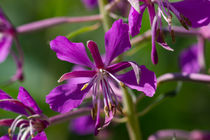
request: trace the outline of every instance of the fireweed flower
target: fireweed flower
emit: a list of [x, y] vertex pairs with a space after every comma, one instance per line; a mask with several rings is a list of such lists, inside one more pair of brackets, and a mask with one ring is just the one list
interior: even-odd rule
[[205, 69], [204, 51], [205, 49], [205, 39], [210, 39], [210, 25], [206, 26], [204, 26], [198, 29], [197, 31], [199, 35], [197, 37], [197, 43], [192, 45], [188, 48], [183, 50], [180, 54], [179, 61], [182, 72], [189, 73], [197, 73]]
[[[46, 98], [46, 102], [50, 105], [51, 109], [63, 113], [67, 112], [80, 105], [90, 89], [92, 88], [92, 107], [93, 105], [92, 113], [93, 119], [96, 120], [95, 127], [95, 134], [97, 134], [99, 129], [108, 125], [112, 119], [116, 111], [119, 110], [119, 103], [113, 90], [111, 86], [110, 87], [110, 82], [114, 82], [122, 85], [126, 85], [131, 88], [136, 90], [141, 91], [146, 95], [150, 97], [154, 95], [156, 88], [156, 77], [154, 73], [150, 71], [144, 66], [139, 66], [133, 62], [122, 62], [115, 64], [111, 64], [112, 60], [121, 54], [126, 51], [131, 47], [129, 39], [128, 29], [128, 25], [124, 24], [122, 20], [118, 20], [113, 23], [111, 28], [105, 35], [105, 59], [103, 62], [101, 57], [96, 43], [92, 41], [88, 41], [87, 46], [90, 51], [93, 58], [95, 64], [90, 61], [85, 50], [85, 46], [81, 43], [74, 43], [69, 41], [66, 37], [60, 36], [50, 42], [51, 49], [56, 52], [57, 56], [61, 60], [68, 61], [68, 62], [89, 67], [92, 70], [80, 71], [74, 71], [64, 74], [59, 80], [59, 82], [72, 78], [78, 78], [87, 77], [91, 79], [87, 82], [81, 83], [76, 82], [70, 85], [66, 84], [61, 85], [52, 90]], [[104, 108], [104, 111], [106, 115], [104, 124], [100, 126], [100, 106], [103, 104]], [[133, 69], [123, 74], [118, 74], [117, 72], [129, 67], [133, 67]], [[101, 94], [103, 97], [103, 103], [101, 102], [100, 98]], [[102, 94], [99, 92], [99, 87], [103, 90]]]
[[[95, 126], [95, 120], [91, 119], [94, 117], [90, 115], [85, 115], [87, 116], [82, 116], [72, 120], [69, 127], [72, 131], [79, 135], [83, 135], [92, 134], [94, 132]], [[110, 86], [112, 87], [113, 91], [114, 92], [116, 96], [118, 101], [120, 102], [122, 99], [122, 90], [117, 85], [110, 82]], [[83, 77], [82, 79], [80, 78], [69, 79], [67, 83], [67, 84], [80, 83], [88, 82], [90, 79], [91, 78], [87, 78]], [[85, 68], [77, 66], [74, 66], [72, 70], [74, 71], [79, 70], [86, 70]], [[93, 91], [91, 88], [88, 92], [88, 95], [87, 93], [86, 98], [90, 98], [93, 92]], [[90, 102], [88, 102], [87, 101], [86, 106], [90, 106]], [[102, 95], [102, 90], [100, 87], [99, 91]], [[102, 106], [101, 107], [102, 109]]]
[[98, 0], [82, 0], [83, 3], [87, 9], [95, 9], [93, 8], [97, 7], [98, 3]]
[[[163, 18], [168, 24], [169, 29], [173, 41], [175, 40], [173, 28], [172, 30], [172, 13], [176, 16], [179, 21], [180, 21], [181, 25], [187, 29], [191, 27], [195, 28], [203, 26], [208, 25], [210, 20], [210, 15], [207, 13], [210, 13], [210, 1], [206, 0], [185, 0], [178, 2], [170, 2], [167, 0], [138, 0], [141, 2], [140, 7], [140, 13], [138, 13], [132, 6], [129, 15], [129, 31], [132, 36], [133, 36], [137, 35], [140, 31], [143, 14], [146, 8], [148, 8], [149, 15], [150, 17], [150, 21], [152, 28], [152, 45], [151, 58], [153, 63], [156, 64], [158, 63], [158, 58], [156, 48], [155, 41], [160, 45], [167, 50], [172, 51], [173, 51], [173, 49], [169, 47], [165, 41], [164, 42], [163, 32], [161, 31], [162, 27], [162, 22], [161, 18]], [[157, 4], [157, 11], [155, 11], [155, 7], [154, 4]]]
[[198, 60], [198, 48], [197, 44], [195, 44], [189, 47], [190, 48], [185, 49], [181, 52], [179, 60], [181, 69], [182, 72], [189, 73], [196, 73], [200, 72], [201, 67], [200, 66]]
[[152, 140], [169, 139], [173, 139], [175, 136], [175, 139], [179, 139], [194, 140], [209, 140], [210, 138], [210, 132], [206, 131], [198, 130], [191, 131], [191, 132], [183, 130], [173, 130], [167, 129], [169, 130], [160, 130], [158, 131], [154, 134], [148, 137], [148, 140]]
[[0, 63], [2, 63], [7, 57], [10, 52], [10, 51], [12, 44], [12, 40], [15, 39], [18, 52], [19, 52], [20, 58], [18, 58], [14, 52], [11, 53], [15, 61], [17, 67], [16, 74], [12, 77], [11, 81], [22, 80], [23, 80], [23, 72], [22, 68], [23, 62], [21, 54], [22, 56], [22, 51], [19, 45], [16, 35], [16, 31], [15, 29], [7, 18], [3, 12], [3, 11], [0, 7]]
[[[49, 124], [48, 118], [43, 114], [41, 110], [33, 99], [27, 91], [22, 87], [20, 87], [19, 92], [17, 99], [14, 99], [8, 95], [8, 94], [1, 90], [0, 91], [0, 108], [3, 108], [1, 109], [21, 114], [14, 119], [6, 119], [0, 120], [0, 126], [9, 126], [8, 133], [8, 135], [1, 137], [0, 140], [4, 138], [6, 139], [6, 138], [10, 137], [11, 139], [24, 140], [25, 140], [31, 137], [32, 139], [33, 140], [46, 140], [47, 138], [45, 132], [44, 134], [44, 130]], [[14, 134], [17, 128], [19, 128], [19, 131], [17, 135]]]

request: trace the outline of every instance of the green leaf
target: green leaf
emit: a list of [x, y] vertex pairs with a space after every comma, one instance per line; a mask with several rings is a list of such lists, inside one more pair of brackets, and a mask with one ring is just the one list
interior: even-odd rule
[[72, 32], [65, 36], [68, 38], [69, 39], [70, 39], [81, 34], [89, 32], [95, 30], [99, 28], [101, 24], [100, 23], [96, 23], [96, 24], [88, 26], [85, 26]]

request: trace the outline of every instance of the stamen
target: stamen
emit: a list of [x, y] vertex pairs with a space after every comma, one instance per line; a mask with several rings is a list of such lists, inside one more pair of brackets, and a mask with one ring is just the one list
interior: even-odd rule
[[21, 138], [21, 140], [26, 140], [27, 137], [29, 132], [30, 132], [30, 128], [28, 127], [23, 134]]
[[171, 30], [170, 34], [173, 42], [175, 42], [175, 37], [174, 30]]
[[123, 83], [121, 81], [117, 79], [114, 75], [109, 72], [105, 70], [104, 70], [108, 75], [114, 79], [117, 83], [121, 85]]
[[15, 130], [16, 126], [17, 123], [22, 116], [23, 115], [20, 115], [17, 117], [16, 118], [12, 123], [12, 124], [8, 130], [8, 133], [11, 138], [13, 135], [13, 131]]
[[98, 107], [97, 102], [91, 110], [91, 116], [93, 120], [95, 120], [97, 113], [97, 105]]
[[109, 107], [108, 106], [104, 106], [104, 111], [106, 116], [109, 117], [109, 108], [108, 110]]
[[88, 87], [89, 83], [86, 83], [86, 85], [85, 83], [81, 89], [81, 91], [82, 91]]

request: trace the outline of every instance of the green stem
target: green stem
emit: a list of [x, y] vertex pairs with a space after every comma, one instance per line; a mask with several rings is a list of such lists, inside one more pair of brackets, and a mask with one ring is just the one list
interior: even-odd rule
[[108, 3], [108, 0], [98, 0], [100, 13], [102, 17], [102, 20], [104, 28], [105, 31], [109, 31], [108, 30], [112, 25], [112, 19], [109, 15], [109, 13], [106, 9], [105, 7]]
[[123, 100], [125, 112], [127, 118], [127, 122], [126, 123], [129, 134], [131, 140], [140, 140], [142, 139], [141, 136], [140, 130], [139, 123], [137, 115], [135, 108], [135, 106], [133, 102], [132, 98], [128, 92], [127, 88], [123, 86], [122, 88], [123, 90]]

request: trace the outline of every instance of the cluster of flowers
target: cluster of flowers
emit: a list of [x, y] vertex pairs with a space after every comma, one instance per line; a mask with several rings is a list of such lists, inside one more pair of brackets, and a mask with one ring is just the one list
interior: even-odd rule
[[[58, 82], [67, 81], [67, 82], [53, 89], [46, 97], [46, 101], [49, 105], [51, 109], [60, 113], [67, 113], [80, 106], [84, 99], [92, 98], [92, 102], [86, 105], [91, 108], [91, 116], [86, 116], [78, 118], [74, 121], [79, 123], [72, 123], [72, 129], [81, 134], [85, 134], [94, 131], [96, 136], [100, 130], [109, 125], [115, 115], [123, 114], [122, 106], [122, 92], [121, 87], [128, 87], [144, 93], [147, 97], [152, 97], [155, 93], [157, 86], [157, 81], [155, 73], [149, 70], [143, 65], [139, 65], [135, 62], [131, 61], [119, 61], [118, 57], [131, 48], [130, 35], [134, 38], [140, 31], [143, 13], [147, 7], [150, 16], [152, 43], [151, 59], [154, 64], [158, 64], [158, 57], [156, 47], [156, 42], [168, 51], [174, 51], [164, 40], [163, 31], [168, 30], [173, 40], [175, 40], [174, 30], [172, 24], [172, 13], [175, 15], [185, 29], [203, 27], [196, 31], [198, 38], [198, 43], [193, 45], [188, 49], [182, 52], [180, 58], [180, 63], [182, 71], [187, 73], [200, 72], [204, 66], [202, 61], [204, 44], [204, 40], [210, 38], [210, 34], [206, 32], [209, 28], [210, 15], [210, 1], [206, 0], [185, 0], [178, 2], [170, 2], [167, 0], [127, 0], [132, 4], [128, 18], [128, 24], [124, 23], [122, 19], [116, 20], [111, 27], [105, 34], [105, 54], [101, 56], [97, 45], [94, 41], [88, 40], [87, 45], [94, 61], [93, 63], [89, 58], [83, 43], [77, 43], [69, 41], [65, 36], [58, 36], [50, 42], [50, 47], [56, 54], [58, 59], [76, 64], [71, 72], [66, 73], [62, 75]], [[9, 126], [8, 135], [2, 136], [0, 140], [12, 139], [23, 140], [31, 138], [33, 140], [47, 139], [44, 129], [50, 125], [50, 119], [44, 114], [30, 95], [23, 87], [20, 87], [19, 93], [16, 100], [0, 89], [0, 108], [20, 114], [16, 119], [4, 119], [0, 120], [0, 126]], [[14, 59], [17, 65], [17, 73], [12, 77], [11, 81], [23, 80], [23, 56], [17, 36], [17, 31], [0, 9], [0, 63], [6, 59], [9, 53], [14, 56]], [[97, 0], [83, 0], [87, 7], [92, 8], [97, 5]], [[18, 52], [18, 56], [11, 50], [12, 40], [16, 42]], [[162, 21], [161, 17], [168, 23], [168, 29], [162, 27]], [[19, 130], [18, 134], [14, 134], [17, 127]], [[101, 112], [104, 112], [105, 117], [101, 117]], [[129, 72], [124, 70], [130, 68]]]

